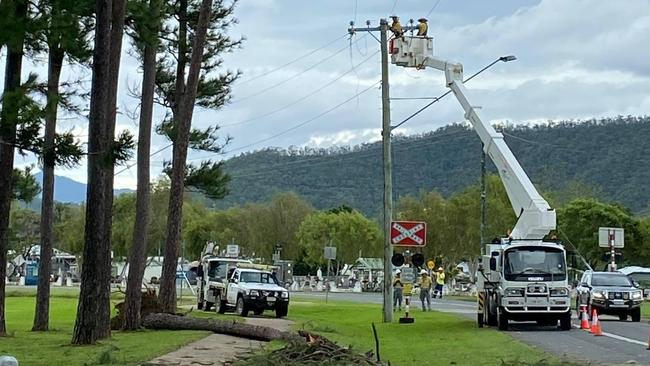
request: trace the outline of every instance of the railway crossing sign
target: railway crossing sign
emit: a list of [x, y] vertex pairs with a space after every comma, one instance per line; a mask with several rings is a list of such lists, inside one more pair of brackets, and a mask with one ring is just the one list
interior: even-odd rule
[[393, 221], [391, 224], [391, 244], [397, 246], [403, 246], [422, 247], [426, 245], [426, 222], [414, 221]]

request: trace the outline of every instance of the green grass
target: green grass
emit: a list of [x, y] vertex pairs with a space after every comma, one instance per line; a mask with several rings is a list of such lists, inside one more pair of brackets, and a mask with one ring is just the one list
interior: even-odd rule
[[111, 339], [102, 341], [93, 346], [72, 346], [70, 342], [75, 319], [77, 299], [66, 297], [51, 297], [50, 332], [30, 332], [34, 314], [35, 298], [23, 296], [6, 298], [6, 312], [7, 326], [10, 333], [9, 337], [0, 339], [0, 354], [10, 354], [16, 357], [22, 365], [34, 366], [59, 365], [79, 366], [104, 364], [123, 365], [136, 365], [176, 349], [183, 345], [202, 338], [209, 334], [208, 332], [194, 331], [159, 331], [113, 332]]
[[510, 364], [514, 365], [537, 364], [559, 365], [563, 363], [553, 356], [516, 340], [507, 334], [490, 329], [477, 329], [474, 322], [455, 315], [436, 312], [414, 311], [415, 323], [409, 325], [394, 323], [385, 325], [381, 321], [381, 306], [344, 302], [323, 302], [311, 300], [303, 301], [299, 300], [290, 306], [289, 317], [296, 321], [295, 327], [316, 332], [344, 345], [352, 345], [359, 353], [375, 349], [371, 323], [375, 322], [380, 342], [380, 354], [383, 361], [390, 361], [392, 365], [410, 365], [434, 363], [438, 365], [495, 365]]

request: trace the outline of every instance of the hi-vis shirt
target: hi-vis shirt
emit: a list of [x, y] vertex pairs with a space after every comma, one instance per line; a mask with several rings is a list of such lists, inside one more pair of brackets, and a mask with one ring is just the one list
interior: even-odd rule
[[429, 276], [424, 276], [426, 277], [420, 277], [419, 281], [418, 279], [418, 284], [419, 284], [421, 289], [430, 289], [432, 284], [432, 282]]
[[393, 287], [396, 288], [402, 288], [403, 286], [403, 285], [400, 278], [398, 277], [396, 277], [393, 281]]
[[437, 273], [436, 277], [436, 283], [439, 285], [444, 285], [445, 281], [445, 274], [443, 273]]

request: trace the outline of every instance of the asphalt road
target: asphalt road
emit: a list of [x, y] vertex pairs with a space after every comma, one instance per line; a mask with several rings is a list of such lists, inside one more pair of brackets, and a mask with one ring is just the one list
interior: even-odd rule
[[[624, 364], [631, 364], [650, 365], [650, 350], [646, 350], [650, 329], [647, 320], [639, 323], [628, 322], [621, 322], [613, 317], [604, 316], [601, 325], [604, 334], [600, 337], [593, 336], [586, 331], [579, 329], [579, 322], [574, 318], [574, 328], [570, 331], [560, 331], [555, 327], [539, 327], [533, 323], [511, 323], [508, 333], [518, 339], [532, 345], [559, 356], [578, 361], [585, 361], [591, 364], [617, 365]], [[434, 299], [432, 303], [432, 308], [438, 311], [452, 313], [474, 320], [476, 312], [475, 304], [471, 302], [442, 299]], [[329, 293], [330, 299], [337, 300], [382, 304], [381, 293]], [[325, 298], [325, 293], [306, 292], [294, 294], [296, 297], [309, 298]], [[420, 310], [419, 301], [415, 301], [415, 317]]]

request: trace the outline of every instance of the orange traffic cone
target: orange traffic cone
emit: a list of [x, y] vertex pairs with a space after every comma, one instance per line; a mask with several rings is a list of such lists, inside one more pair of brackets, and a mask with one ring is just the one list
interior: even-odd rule
[[590, 326], [587, 313], [587, 306], [585, 305], [581, 305], [581, 323], [580, 328], [585, 330], [589, 330], [590, 328]]
[[592, 321], [590, 333], [594, 335], [595, 336], [602, 336], [602, 331], [600, 323], [598, 319], [598, 317], [596, 309], [593, 309]]

